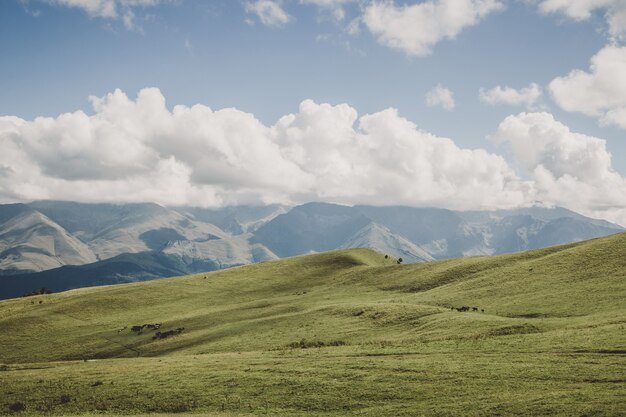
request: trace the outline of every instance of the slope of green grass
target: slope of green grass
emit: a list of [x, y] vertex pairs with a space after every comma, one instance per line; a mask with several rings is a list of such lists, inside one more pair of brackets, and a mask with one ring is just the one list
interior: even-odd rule
[[[580, 243], [505, 256], [468, 258], [412, 265], [397, 265], [395, 260], [365, 249], [332, 252], [257, 264], [211, 273], [125, 285], [85, 289], [0, 302], [0, 413], [11, 414], [10, 406], [21, 402], [30, 414], [79, 415], [109, 413], [128, 415], [155, 412], [186, 412], [220, 416], [243, 415], [540, 415], [626, 415], [626, 280], [626, 233]], [[129, 327], [146, 323], [162, 323], [161, 331], [185, 327], [181, 334], [154, 341], [155, 329], [134, 333]], [[458, 312], [450, 307], [476, 306], [480, 311]]]

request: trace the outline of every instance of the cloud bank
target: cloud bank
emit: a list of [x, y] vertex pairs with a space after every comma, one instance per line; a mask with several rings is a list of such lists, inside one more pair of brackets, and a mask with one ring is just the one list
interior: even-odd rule
[[509, 145], [517, 161], [531, 178], [533, 198], [546, 203], [566, 206], [574, 210], [626, 224], [626, 179], [612, 168], [611, 155], [606, 148], [606, 140], [573, 132], [568, 127], [557, 121], [548, 113], [524, 113], [506, 118], [499, 126], [494, 136], [495, 140]]
[[142, 89], [134, 100], [119, 89], [103, 97], [92, 97], [93, 115], [80, 111], [63, 114], [55, 118], [42, 117], [29, 121], [11, 116], [0, 117], [0, 200], [5, 202], [41, 199], [62, 199], [82, 201], [153, 201], [168, 205], [220, 206], [230, 204], [265, 203], [299, 203], [316, 200], [355, 204], [434, 206], [461, 209], [507, 208], [531, 204], [535, 200], [563, 206], [626, 224], [626, 182], [612, 167], [604, 140], [574, 133], [545, 113], [523, 113], [504, 120], [493, 137], [510, 148], [524, 172], [516, 172], [502, 156], [479, 149], [462, 149], [451, 140], [423, 131], [392, 108], [361, 116], [348, 104], [333, 105], [304, 100], [296, 113], [286, 115], [268, 127], [252, 115], [233, 108], [213, 110], [204, 105], [167, 107], [161, 92], [155, 88]]

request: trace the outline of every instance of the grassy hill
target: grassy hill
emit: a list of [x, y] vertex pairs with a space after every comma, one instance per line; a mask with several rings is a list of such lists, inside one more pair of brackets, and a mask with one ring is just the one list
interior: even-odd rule
[[[400, 266], [394, 259], [366, 249], [338, 251], [257, 264], [210, 273], [126, 285], [90, 288], [0, 302], [0, 414], [11, 414], [23, 407], [22, 414], [83, 415], [106, 413], [129, 415], [156, 412], [182, 412], [221, 416], [267, 415], [280, 416], [330, 415], [395, 416], [434, 415], [626, 415], [626, 233], [590, 241], [498, 257], [478, 257]], [[131, 326], [158, 323], [162, 327], [133, 332]], [[477, 307], [478, 311], [459, 312], [453, 307]], [[171, 330], [175, 335], [157, 338]]]

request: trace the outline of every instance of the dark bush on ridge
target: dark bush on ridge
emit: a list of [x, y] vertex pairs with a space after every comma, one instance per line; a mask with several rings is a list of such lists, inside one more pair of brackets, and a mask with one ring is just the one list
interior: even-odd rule
[[27, 297], [41, 295], [51, 294], [54, 292], [44, 287], [41, 288], [33, 291], [29, 293], [24, 294], [20, 297]]

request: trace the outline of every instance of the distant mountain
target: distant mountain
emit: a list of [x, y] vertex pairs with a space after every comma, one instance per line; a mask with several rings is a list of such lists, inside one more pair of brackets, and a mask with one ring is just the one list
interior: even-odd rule
[[[213, 224], [204, 221], [209, 217], [225, 219], [230, 218], [236, 222], [238, 230], [251, 229], [286, 211], [282, 206], [260, 207], [256, 213], [253, 207], [228, 208], [221, 211], [201, 209], [174, 210], [151, 203], [135, 204], [92, 204], [58, 201], [39, 201], [28, 204], [0, 205], [0, 274], [26, 273], [47, 270], [66, 265], [84, 265], [113, 258], [120, 255], [151, 252], [177, 256], [186, 266], [184, 270], [199, 270], [195, 267], [189, 269], [189, 265], [206, 265], [210, 269], [228, 267], [277, 258], [273, 252], [259, 244], [250, 242], [251, 235], [244, 233], [229, 234]], [[140, 277], [142, 273], [128, 275], [125, 265], [121, 265], [119, 271], [106, 262], [103, 270], [129, 278]], [[151, 276], [164, 273], [169, 269], [157, 270], [151, 266], [145, 271]]]
[[260, 245], [249, 245], [247, 241], [249, 237], [241, 235], [223, 239], [200, 242], [180, 241], [172, 242], [162, 250], [136, 253], [126, 253], [107, 259], [83, 265], [68, 265], [36, 273], [24, 273], [10, 276], [0, 277], [0, 299], [16, 297], [26, 294], [44, 287], [55, 292], [77, 288], [143, 281], [159, 278], [205, 272], [269, 260], [278, 258], [272, 252]]
[[182, 275], [203, 271], [219, 270], [219, 266], [209, 261], [187, 264], [180, 257], [157, 252], [144, 252], [140, 253], [124, 254], [105, 260], [83, 265], [69, 265], [36, 273], [30, 273], [0, 277], [0, 299], [18, 297], [44, 287], [55, 292], [78, 288], [105, 285], [143, 281], [164, 277]]
[[[359, 247], [374, 248], [383, 252], [403, 257], [408, 262], [468, 256], [501, 254], [590, 239], [620, 232], [625, 229], [608, 222], [589, 218], [562, 208], [529, 207], [523, 209], [475, 212], [464, 212], [433, 208], [389, 207], [358, 206], [352, 207], [323, 203], [310, 203], [294, 208], [286, 214], [278, 216], [255, 232], [253, 240], [263, 244], [282, 257], [340, 248]], [[399, 253], [412, 253], [405, 257]]]
[[243, 233], [253, 232], [279, 215], [285, 213], [290, 210], [290, 207], [281, 205], [269, 205], [265, 206], [241, 206], [227, 207], [219, 209], [191, 207], [177, 207], [173, 209], [189, 218], [196, 220], [212, 224], [217, 226], [221, 229], [235, 235]]
[[23, 204], [11, 204], [7, 205], [0, 205], [0, 270], [5, 274], [29, 271], [33, 272], [46, 270], [68, 264], [83, 264], [96, 261], [96, 257], [89, 247], [43, 214]]
[[291, 208], [278, 205], [259, 207], [248, 206], [208, 209], [189, 207], [166, 208], [153, 203], [133, 204], [90, 204], [56, 201], [39, 201], [28, 204], [0, 205], [0, 275], [21, 274], [12, 278], [0, 277], [1, 288], [14, 294], [36, 290], [38, 286], [53, 288], [69, 288], [139, 280], [224, 268], [297, 255], [343, 248], [371, 248], [409, 263], [465, 256], [501, 254], [544, 247], [605, 236], [623, 231], [621, 227], [602, 220], [592, 219], [562, 208], [531, 207], [512, 210], [480, 211], [455, 211], [433, 208], [350, 206], [325, 203], [310, 203]]
[[220, 239], [197, 242], [185, 240], [173, 241], [161, 250], [164, 254], [179, 256], [187, 264], [209, 260], [219, 268], [225, 268], [269, 260], [278, 259], [277, 255], [263, 245], [248, 242], [251, 236], [248, 233], [236, 236], [232, 236]]
[[202, 241], [230, 236], [213, 224], [197, 222], [175, 211], [152, 203], [132, 204], [89, 204], [55, 201], [32, 202], [31, 207], [43, 213], [87, 244], [99, 259], [107, 259], [123, 253], [137, 253], [152, 250], [158, 250], [167, 245], [170, 241], [181, 240]]
[[352, 236], [340, 246], [341, 249], [358, 248], [364, 248], [373, 249], [382, 253], [391, 255], [396, 258], [402, 258], [403, 262], [408, 263], [412, 263], [430, 261], [435, 260], [428, 252], [402, 236], [393, 233], [387, 228], [376, 223], [371, 222]]
[[436, 259], [440, 259], [470, 255], [482, 254], [482, 252], [474, 253], [482, 244], [484, 236], [475, 229], [467, 227], [466, 223], [458, 213], [445, 209], [400, 207], [396, 206], [386, 207], [356, 206], [355, 209], [372, 220], [388, 228], [392, 232], [404, 237], [415, 244], [420, 246], [431, 256]]
[[321, 203], [309, 203], [294, 208], [288, 212], [278, 216], [258, 229], [254, 234], [253, 242], [262, 244], [281, 257], [286, 257], [313, 252], [327, 251], [338, 248], [357, 232], [372, 221], [352, 207]]

